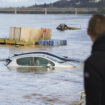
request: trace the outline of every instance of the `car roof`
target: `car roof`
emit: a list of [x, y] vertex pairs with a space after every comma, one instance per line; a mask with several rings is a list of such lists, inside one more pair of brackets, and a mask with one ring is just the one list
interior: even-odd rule
[[11, 57], [15, 57], [23, 55], [32, 54], [42, 54], [47, 55], [61, 59], [65, 58], [65, 57], [57, 55], [58, 54], [55, 54], [43, 51], [38, 51], [36, 52], [31, 52], [25, 53], [15, 54]]
[[72, 61], [81, 62], [79, 60], [66, 57], [62, 56], [52, 53], [45, 51], [37, 51], [33, 52], [29, 52], [25, 53], [15, 54], [11, 57], [8, 58], [10, 59], [15, 57], [19, 57], [20, 56], [30, 54], [28, 55], [33, 54], [40, 54], [47, 55], [60, 59], [64, 61]]
[[34, 58], [41, 57], [51, 61], [52, 62], [57, 62], [61, 63], [65, 62], [65, 61], [56, 57], [44, 54], [40, 53], [41, 54], [35, 53], [37, 54], [29, 53], [24, 53], [26, 54], [21, 54], [10, 57], [8, 60], [21, 59], [19, 58], [30, 57], [36, 57]]

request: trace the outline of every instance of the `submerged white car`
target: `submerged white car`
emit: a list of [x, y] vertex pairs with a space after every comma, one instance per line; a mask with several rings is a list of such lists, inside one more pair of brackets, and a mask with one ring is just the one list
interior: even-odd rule
[[62, 67], [67, 68], [73, 68], [75, 67], [75, 63], [74, 63], [67, 58], [55, 55], [51, 53], [45, 52], [32, 52], [28, 53], [16, 54], [8, 59], [7, 60], [7, 67], [50, 67], [48, 68], [53, 67], [55, 67], [64, 68]]

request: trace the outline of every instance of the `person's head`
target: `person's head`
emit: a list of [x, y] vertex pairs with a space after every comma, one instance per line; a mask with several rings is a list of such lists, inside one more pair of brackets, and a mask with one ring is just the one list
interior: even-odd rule
[[98, 36], [104, 32], [105, 32], [105, 16], [100, 14], [96, 14], [92, 16], [88, 24], [88, 29], [87, 30], [88, 34], [93, 42], [95, 41]]

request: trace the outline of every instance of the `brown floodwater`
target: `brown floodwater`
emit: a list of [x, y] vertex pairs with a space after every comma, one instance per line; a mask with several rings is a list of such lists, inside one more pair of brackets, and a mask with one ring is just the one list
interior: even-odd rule
[[[0, 62], [0, 104], [3, 105], [72, 105], [80, 99], [80, 94], [83, 89], [83, 63], [76, 63], [77, 67], [72, 69], [61, 68], [59, 69], [33, 68], [32, 69], [28, 68], [23, 68], [25, 69], [19, 68], [15, 68], [11, 69], [6, 67], [5, 62], [1, 61], [3, 62]], [[1, 14], [0, 25], [1, 32], [0, 33], [0, 37], [4, 38], [9, 36], [9, 27], [11, 26], [30, 27], [43, 28], [41, 27], [50, 28], [53, 30], [52, 35], [52, 39], [63, 39], [67, 40], [67, 46], [34, 46], [36, 45], [30, 46], [16, 46], [4, 45], [0, 45], [0, 59], [4, 59], [17, 53], [21, 53], [35, 51], [47, 51], [52, 53], [56, 53], [59, 55], [68, 56], [72, 58], [77, 58], [83, 61], [87, 58], [90, 53], [91, 45], [91, 43], [86, 33], [87, 24], [90, 17], [90, 15], [53, 15], [27, 15]], [[55, 29], [60, 23], [64, 23], [68, 25], [76, 27], [80, 27], [81, 25], [81, 30], [70, 30], [62, 32], [59, 31]]]

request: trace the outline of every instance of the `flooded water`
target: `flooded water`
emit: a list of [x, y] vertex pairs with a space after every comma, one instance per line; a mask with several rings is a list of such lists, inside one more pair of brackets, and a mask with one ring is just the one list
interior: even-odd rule
[[[5, 66], [5, 62], [0, 62], [0, 104], [3, 105], [72, 105], [72, 102], [80, 99], [80, 93], [83, 89], [83, 64], [78, 64], [77, 68], [71, 69], [62, 69], [48, 70], [44, 69], [36, 70], [29, 70], [25, 69], [23, 70], [13, 69], [9, 69]], [[88, 21], [91, 16], [92, 15], [53, 15], [55, 14], [49, 15], [24, 15], [4, 14], [0, 14], [0, 38], [4, 38], [9, 36], [9, 27], [13, 26], [20, 27], [25, 27], [46, 28], [51, 28], [53, 32], [52, 33], [52, 39], [63, 39], [67, 40], [67, 46], [22, 46], [18, 47], [14, 46], [10, 46], [0, 45], [0, 59], [5, 58], [14, 54], [14, 53], [18, 53], [34, 51], [47, 51], [59, 54], [60, 55], [68, 56], [73, 58], [77, 58], [81, 60], [85, 60], [90, 53], [91, 49], [91, 43], [88, 36], [87, 37], [86, 31], [88, 23]], [[56, 28], [60, 23], [64, 23], [68, 25], [69, 26], [77, 27], [81, 27], [81, 30], [69, 30], [62, 32], [56, 30]]]

